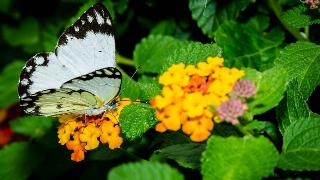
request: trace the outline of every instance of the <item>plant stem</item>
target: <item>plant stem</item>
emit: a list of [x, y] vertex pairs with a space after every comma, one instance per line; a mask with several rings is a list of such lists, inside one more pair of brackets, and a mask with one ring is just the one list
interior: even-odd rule
[[118, 53], [116, 53], [116, 59], [117, 63], [129, 66], [134, 66], [134, 64], [133, 60], [130, 59], [123, 56]]
[[299, 30], [298, 29], [291, 26], [282, 20], [280, 16], [281, 16], [281, 7], [277, 0], [267, 0], [268, 4], [270, 8], [274, 13], [285, 29], [293, 36], [298, 40], [303, 41], [308, 41], [308, 39], [306, 37], [302, 36]]
[[243, 127], [240, 123], [239, 125], [236, 125], [236, 126], [241, 133], [247, 136], [252, 136], [252, 134], [244, 128]]

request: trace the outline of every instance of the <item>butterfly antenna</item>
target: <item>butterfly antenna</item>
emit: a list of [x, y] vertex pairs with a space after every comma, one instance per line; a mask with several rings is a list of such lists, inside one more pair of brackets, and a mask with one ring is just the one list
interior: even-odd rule
[[[130, 77], [130, 78], [128, 79], [133, 80], [133, 78], [139, 70], [141, 66], [142, 65], [139, 65], [134, 72]], [[119, 70], [120, 71], [124, 74], [124, 72], [118, 65], [117, 67]], [[120, 93], [126, 89], [124, 88], [123, 88], [121, 92], [120, 90], [119, 96], [122, 94]], [[128, 85], [128, 82], [127, 83]]]

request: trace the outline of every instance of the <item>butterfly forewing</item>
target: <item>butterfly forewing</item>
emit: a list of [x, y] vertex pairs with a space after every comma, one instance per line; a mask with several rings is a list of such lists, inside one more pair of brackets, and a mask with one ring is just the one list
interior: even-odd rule
[[106, 8], [100, 4], [96, 4], [85, 12], [73, 25], [66, 29], [60, 37], [54, 53], [40, 53], [31, 58], [26, 64], [20, 75], [20, 80], [18, 89], [21, 105], [27, 113], [53, 116], [55, 115], [86, 112], [81, 110], [89, 109], [97, 105], [97, 97], [105, 102], [109, 102], [118, 94], [121, 83], [121, 73], [115, 67], [115, 43], [110, 15]]
[[66, 29], [59, 39], [59, 41], [54, 53], [41, 53], [36, 55], [29, 60], [23, 70], [20, 77], [19, 92], [20, 97], [25, 97], [28, 95], [44, 90], [52, 88], [55, 89], [60, 88], [61, 85], [67, 81], [85, 74], [107, 67], [115, 67], [115, 44], [110, 15], [104, 6], [100, 4], [96, 4], [85, 12], [73, 25]]

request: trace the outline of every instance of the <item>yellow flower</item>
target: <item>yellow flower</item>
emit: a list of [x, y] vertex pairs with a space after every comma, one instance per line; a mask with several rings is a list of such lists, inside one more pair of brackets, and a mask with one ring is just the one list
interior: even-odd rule
[[203, 113], [204, 109], [206, 106], [205, 100], [200, 92], [196, 92], [194, 93], [186, 94], [183, 103], [183, 108], [187, 115], [192, 118], [200, 115]]
[[77, 125], [76, 121], [71, 121], [69, 122], [65, 125], [58, 129], [58, 133], [59, 143], [62, 145], [66, 144], [66, 142], [70, 140], [71, 133], [72, 135], [75, 129], [76, 129]]
[[209, 76], [207, 75], [211, 74], [212, 70], [212, 66], [211, 68], [206, 62], [199, 62], [197, 65], [198, 70], [199, 68], [198, 74], [201, 76]]
[[219, 115], [213, 107], [217, 107], [229, 99], [229, 94], [232, 90], [235, 84], [240, 78], [244, 76], [244, 72], [235, 68], [227, 68], [223, 66], [223, 58], [217, 57], [208, 57], [206, 62], [200, 62], [196, 65], [185, 65], [181, 63], [179, 64], [173, 65], [159, 77], [159, 83], [163, 85], [163, 88], [160, 95], [155, 96], [150, 103], [156, 110], [156, 116], [158, 120], [155, 130], [159, 132], [164, 132], [168, 130], [177, 131], [182, 128], [182, 131], [190, 136], [191, 141], [200, 142], [205, 140], [210, 136], [214, 123], [220, 123]]
[[220, 57], [209, 57], [208, 56], [207, 61], [209, 65], [210, 66], [214, 67], [218, 67], [223, 66], [224, 59]]
[[58, 129], [58, 133], [59, 143], [62, 145], [66, 145], [67, 149], [72, 150], [71, 159], [78, 162], [84, 159], [85, 152], [96, 148], [99, 146], [100, 142], [104, 144], [108, 143], [110, 149], [114, 149], [119, 148], [123, 142], [123, 140], [120, 136], [120, 132], [121, 130], [118, 124], [119, 122], [119, 116], [121, 111], [124, 107], [133, 101], [126, 99], [119, 102], [117, 109], [111, 110], [104, 113], [104, 116], [99, 115], [95, 116], [90, 116], [66, 115], [59, 117], [59, 121], [62, 123]]
[[85, 142], [86, 144], [85, 149], [87, 150], [91, 150], [97, 148], [99, 144], [98, 138], [100, 135], [101, 134], [99, 128], [97, 128], [95, 124], [89, 124], [89, 125], [83, 128], [83, 132], [80, 134], [80, 138], [81, 142]]

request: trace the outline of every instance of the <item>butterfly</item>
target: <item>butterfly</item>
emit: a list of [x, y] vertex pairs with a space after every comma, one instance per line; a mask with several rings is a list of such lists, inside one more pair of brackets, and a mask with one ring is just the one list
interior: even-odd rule
[[20, 100], [20, 105], [26, 113], [37, 115], [52, 116], [57, 116], [67, 114], [77, 114], [96, 115], [116, 107], [116, 102], [115, 98], [119, 93], [121, 87], [122, 75], [120, 71], [115, 67], [116, 63], [115, 58], [115, 42], [111, 17], [109, 12], [102, 4], [98, 3], [89, 8], [76, 22], [65, 30], [59, 39], [54, 52], [44, 53], [39, 53], [28, 60], [21, 73], [18, 88], [18, 92]]

